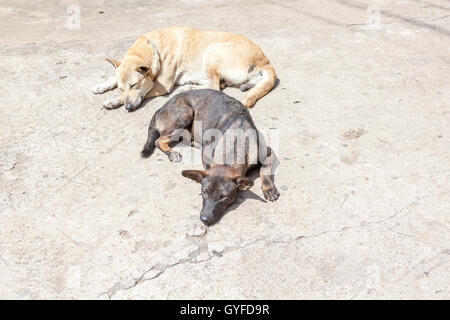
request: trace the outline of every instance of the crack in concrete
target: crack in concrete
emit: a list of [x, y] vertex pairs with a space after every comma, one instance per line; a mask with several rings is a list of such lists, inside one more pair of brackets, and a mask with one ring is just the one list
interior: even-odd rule
[[79, 246], [80, 244], [80, 243], [74, 240], [67, 234], [62, 230], [58, 228], [55, 229], [57, 230], [63, 234], [67, 239], [71, 241], [74, 245]]
[[16, 161], [6, 170], [8, 171], [12, 171], [17, 166], [18, 162]]
[[[99, 295], [107, 294], [110, 300], [118, 291], [124, 291], [129, 290], [144, 282], [152, 280], [157, 278], [170, 269], [176, 266], [183, 264], [197, 264], [209, 261], [215, 256], [211, 255], [207, 259], [200, 261], [195, 261], [202, 251], [202, 248], [199, 248], [189, 253], [187, 258], [183, 258], [172, 264], [156, 264], [151, 267], [145, 271], [138, 277], [134, 281], [132, 285], [126, 287], [120, 286], [121, 282], [117, 282], [113, 287], [104, 292]], [[155, 269], [157, 272], [156, 274], [150, 277], [146, 278], [146, 275]]]
[[[290, 245], [291, 243], [306, 239], [314, 239], [330, 233], [339, 233], [354, 229], [366, 228], [367, 227], [374, 224], [382, 224], [387, 229], [392, 232], [400, 234], [386, 226], [385, 222], [392, 219], [405, 210], [408, 210], [412, 205], [417, 204], [417, 201], [432, 196], [430, 195], [419, 197], [410, 203], [406, 206], [397, 210], [390, 216], [384, 219], [370, 222], [360, 225], [346, 226], [336, 229], [325, 230], [311, 235], [300, 235], [287, 240], [277, 239], [271, 240], [266, 237], [256, 239], [240, 246], [238, 245], [225, 247], [222, 251], [213, 250], [212, 255], [210, 254], [208, 258], [197, 262], [196, 259], [205, 249], [209, 252], [207, 241], [204, 238], [204, 244], [199, 246], [200, 247], [189, 253], [187, 258], [183, 258], [172, 264], [156, 264], [145, 271], [138, 277], [134, 281], [132, 285], [128, 286], [122, 286], [120, 281], [105, 292], [99, 293], [99, 297], [106, 294], [110, 300], [119, 291], [124, 291], [129, 290], [147, 281], [153, 280], [159, 277], [168, 270], [179, 265], [186, 264], [200, 264], [211, 260], [214, 258], [221, 258], [224, 254], [244, 249], [256, 243], [263, 242], [267, 244], [281, 244], [279, 243]], [[146, 278], [146, 275], [154, 270], [158, 270], [156, 274], [150, 277]], [[417, 239], [413, 235], [401, 234], [403, 235]]]

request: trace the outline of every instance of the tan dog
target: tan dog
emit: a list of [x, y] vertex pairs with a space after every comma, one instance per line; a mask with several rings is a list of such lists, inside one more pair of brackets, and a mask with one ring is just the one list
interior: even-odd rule
[[127, 52], [121, 62], [109, 58], [105, 59], [116, 68], [116, 77], [111, 79], [92, 88], [93, 93], [99, 94], [118, 87], [122, 92], [122, 97], [105, 101], [103, 105], [107, 109], [117, 108], [124, 104], [127, 110], [135, 110], [145, 98], [150, 98], [170, 93], [176, 85], [184, 86], [188, 89], [208, 88], [218, 90], [222, 89], [226, 86], [239, 86], [243, 92], [249, 89], [242, 102], [246, 107], [252, 107], [257, 101], [271, 90], [275, 83], [276, 77], [275, 71], [259, 46], [243, 36], [222, 32], [197, 30], [192, 28], [182, 27], [170, 27], [150, 32], [140, 37]]

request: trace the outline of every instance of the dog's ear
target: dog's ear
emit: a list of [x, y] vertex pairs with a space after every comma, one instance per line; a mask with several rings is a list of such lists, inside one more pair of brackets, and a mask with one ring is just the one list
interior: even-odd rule
[[144, 75], [148, 72], [150, 68], [146, 66], [141, 66], [137, 68], [137, 71], [143, 75]]
[[199, 183], [200, 183], [207, 174], [205, 171], [201, 170], [183, 170], [182, 173], [183, 176], [187, 178], [189, 178]]
[[253, 185], [253, 183], [251, 180], [246, 177], [240, 176], [242, 177], [237, 177], [235, 180], [235, 182], [239, 190], [246, 190], [250, 189]]
[[107, 57], [105, 60], [112, 64], [114, 67], [115, 68], [119, 67], [120, 63], [121, 62], [114, 59]]

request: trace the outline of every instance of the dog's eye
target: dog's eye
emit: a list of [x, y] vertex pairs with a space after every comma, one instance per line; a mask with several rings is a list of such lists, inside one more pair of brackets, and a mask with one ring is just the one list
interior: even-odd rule
[[225, 195], [221, 197], [219, 201], [224, 201], [226, 198], [227, 200], [227, 197], [229, 196]]
[[139, 84], [137, 83], [134, 84], [129, 87], [132, 88], [133, 88], [137, 86]]

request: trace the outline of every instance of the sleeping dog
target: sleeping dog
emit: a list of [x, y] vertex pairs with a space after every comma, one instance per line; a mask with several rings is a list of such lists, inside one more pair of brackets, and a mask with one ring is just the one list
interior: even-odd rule
[[167, 94], [171, 92], [175, 85], [186, 86], [183, 90], [192, 89], [208, 88], [218, 90], [222, 89], [226, 86], [240, 86], [242, 91], [248, 91], [242, 102], [247, 107], [252, 107], [257, 101], [271, 90], [275, 83], [276, 77], [275, 71], [259, 46], [243, 36], [230, 33], [211, 31], [205, 31], [184, 27], [171, 27], [150, 32], [140, 37], [132, 46], [120, 62], [110, 58], [105, 59], [116, 68], [116, 76], [105, 82], [97, 85], [92, 88], [93, 93], [100, 94], [118, 87], [123, 92], [120, 97], [105, 101], [103, 105], [106, 109], [117, 108], [124, 104], [127, 110], [133, 111], [141, 104], [144, 99]]
[[181, 154], [173, 150], [171, 146], [182, 139], [183, 143], [196, 146], [202, 148], [202, 161], [204, 170], [182, 170], [182, 175], [201, 184], [203, 206], [200, 216], [201, 221], [207, 225], [214, 223], [222, 216], [226, 208], [236, 201], [238, 191], [248, 189], [254, 184], [246, 175], [247, 171], [253, 167], [260, 166], [260, 176], [264, 197], [271, 202], [278, 199], [279, 193], [274, 183], [274, 174], [278, 161], [273, 151], [267, 147], [263, 138], [257, 130], [248, 110], [238, 101], [219, 91], [204, 89], [180, 93], [172, 98], [155, 113], [150, 123], [148, 134], [148, 139], [141, 153], [142, 157], [150, 157], [156, 146], [167, 155], [171, 161], [181, 161]]

